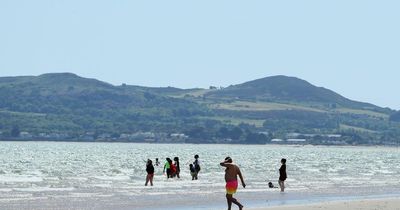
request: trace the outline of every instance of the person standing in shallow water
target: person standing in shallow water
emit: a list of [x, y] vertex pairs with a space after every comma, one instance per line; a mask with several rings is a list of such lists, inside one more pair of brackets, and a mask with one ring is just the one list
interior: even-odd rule
[[172, 178], [171, 175], [171, 168], [170, 161], [172, 162], [170, 158], [166, 158], [166, 161], [164, 166], [163, 173], [166, 173], [167, 177], [168, 178]]
[[286, 159], [282, 158], [284, 159], [281, 159], [281, 164], [282, 164], [279, 170], [280, 176], [279, 175], [279, 180], [278, 182], [282, 193], [283, 192], [284, 192], [285, 187], [284, 182], [287, 178], [286, 167]]
[[246, 186], [242, 174], [239, 167], [235, 164], [233, 162], [231, 158], [230, 157], [226, 157], [224, 161], [220, 163], [221, 166], [226, 167], [225, 171], [226, 191], [226, 197], [228, 206], [228, 210], [231, 210], [232, 203], [236, 204], [239, 208], [239, 210], [243, 210], [243, 206], [237, 199], [233, 198], [233, 194], [236, 193], [238, 187], [238, 183], [237, 176], [239, 176], [241, 182], [244, 189]]
[[169, 177], [172, 178], [174, 178], [176, 174], [176, 166], [174, 165], [172, 160], [170, 159], [168, 160], [170, 167], [170, 173]]
[[195, 160], [193, 163], [194, 169], [195, 167], [196, 174], [195, 178], [197, 181], [198, 177], [198, 173], [199, 173], [201, 169], [200, 164], [199, 155], [195, 154], [197, 155], [194, 156]]
[[189, 166], [191, 177], [192, 175], [192, 180], [197, 180], [197, 173], [194, 166], [192, 165], [194, 164], [190, 164]]
[[146, 169], [147, 175], [145, 185], [146, 187], [148, 184], [149, 181], [150, 183], [150, 185], [153, 186], [154, 169], [154, 167], [151, 160], [149, 158], [146, 165]]
[[180, 179], [180, 167], [179, 158], [178, 157], [174, 157], [174, 164], [176, 168], [176, 173], [175, 173], [178, 179], [179, 177]]

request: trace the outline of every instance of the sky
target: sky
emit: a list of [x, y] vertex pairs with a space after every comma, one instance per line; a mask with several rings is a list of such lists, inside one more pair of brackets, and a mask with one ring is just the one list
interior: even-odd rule
[[381, 106], [400, 110], [400, 98], [397, 94], [400, 89], [400, 1], [376, 0], [282, 0], [278, 1], [260, 0], [243, 1], [231, 0], [174, 1], [94, 0], [26, 0], [0, 0], [0, 76], [38, 75], [53, 72], [71, 72], [84, 77], [94, 78], [117, 85], [122, 83], [157, 87], [170, 86], [185, 88], [216, 86], [226, 86], [273, 75], [295, 76], [308, 81], [315, 85], [325, 87], [351, 99], [372, 103]]

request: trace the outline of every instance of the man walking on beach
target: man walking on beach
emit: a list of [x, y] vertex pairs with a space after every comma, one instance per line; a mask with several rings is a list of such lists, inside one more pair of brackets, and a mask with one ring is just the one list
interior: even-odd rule
[[243, 210], [243, 205], [236, 200], [238, 199], [233, 198], [233, 194], [237, 192], [236, 191], [238, 187], [238, 182], [237, 177], [238, 175], [240, 179], [243, 187], [245, 188], [246, 186], [244, 182], [243, 177], [239, 168], [236, 164], [235, 165], [230, 157], [226, 157], [224, 162], [219, 163], [221, 166], [226, 167], [225, 173], [226, 189], [226, 195], [228, 207], [228, 210], [231, 210], [232, 203], [236, 204], [239, 208], [239, 210]]

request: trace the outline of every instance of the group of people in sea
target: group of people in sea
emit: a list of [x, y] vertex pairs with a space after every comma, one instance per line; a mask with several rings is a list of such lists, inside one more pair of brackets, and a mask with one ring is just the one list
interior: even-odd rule
[[166, 174], [167, 178], [173, 178], [175, 177], [180, 178], [180, 168], [179, 157], [174, 157], [173, 161], [168, 157], [167, 159], [166, 157], [166, 162], [165, 162], [163, 170], [163, 174]]
[[[242, 173], [238, 165], [234, 164], [231, 157], [226, 157], [220, 164], [220, 166], [225, 167], [226, 196], [228, 208], [228, 210], [231, 210], [232, 204], [236, 204], [239, 208], [239, 210], [243, 210], [243, 205], [232, 195], [236, 193], [239, 184], [238, 179], [238, 176], [244, 189], [246, 186]], [[163, 174], [166, 173], [167, 179], [176, 177], [180, 179], [180, 165], [178, 157], [174, 157], [173, 162], [170, 158], [166, 158], [166, 161], [164, 165]], [[286, 159], [282, 158], [281, 161], [281, 166], [279, 169], [279, 178], [278, 182], [281, 192], [284, 192], [285, 188], [285, 184], [284, 183], [287, 178], [286, 167]], [[193, 181], [198, 179], [198, 174], [201, 170], [199, 156], [195, 155], [194, 157], [195, 159], [193, 163], [189, 165], [190, 173]], [[145, 185], [146, 187], [150, 181], [151, 186], [153, 186], [154, 168], [152, 161], [149, 158], [146, 165], [147, 176]], [[277, 188], [270, 181], [267, 185], [271, 188]], [[156, 158], [156, 166], [160, 165], [158, 158]]]
[[[174, 157], [173, 160], [171, 158], [167, 157], [163, 168], [163, 172], [167, 177], [167, 179], [172, 178], [180, 178], [180, 166], [179, 157]], [[198, 173], [199, 173], [201, 169], [200, 164], [199, 155], [196, 154], [194, 157], [195, 161], [191, 164], [189, 164], [189, 168], [192, 179], [193, 180], [197, 180], [198, 178]], [[145, 185], [146, 187], [150, 181], [150, 186], [153, 186], [154, 171], [154, 166], [152, 160], [148, 159], [146, 165], [146, 171], [147, 173]], [[158, 158], [155, 159], [155, 165], [159, 167], [161, 163], [160, 163]]]

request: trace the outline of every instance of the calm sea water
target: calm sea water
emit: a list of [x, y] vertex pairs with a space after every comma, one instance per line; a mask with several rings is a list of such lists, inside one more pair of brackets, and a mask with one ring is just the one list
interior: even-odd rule
[[[224, 169], [218, 165], [226, 156], [230, 156], [241, 168], [248, 186], [244, 189], [239, 189], [237, 196], [245, 204], [256, 206], [264, 206], [339, 197], [400, 195], [400, 148], [366, 147], [285, 146], [258, 145], [254, 146], [238, 145], [139, 144], [117, 143], [73, 143], [51, 142], [0, 142], [0, 209], [158, 209], [224, 209]], [[156, 174], [154, 180], [154, 187], [145, 187], [145, 161], [149, 158], [153, 160], [157, 157], [164, 163], [165, 158], [179, 156], [181, 167], [181, 179], [167, 180], [162, 173], [162, 166], [156, 167]], [[281, 195], [277, 189], [267, 189], [267, 182], [271, 181], [277, 186], [278, 172], [281, 158], [287, 158], [287, 192]], [[200, 156], [202, 168], [197, 181], [191, 181], [188, 165], [192, 162], [195, 154]]]

